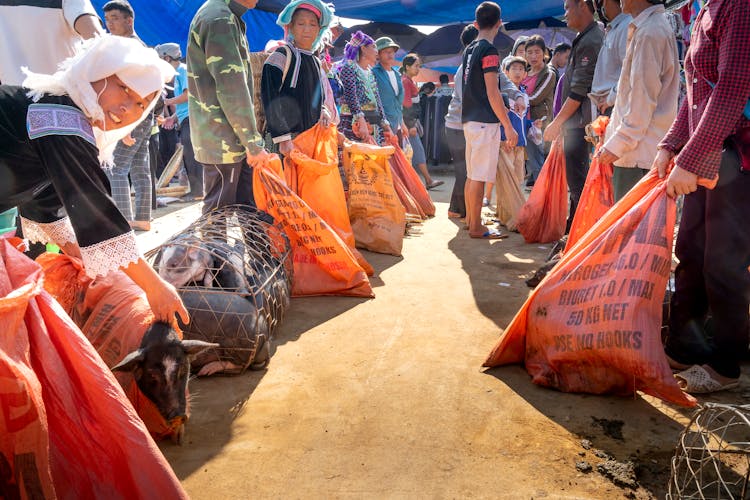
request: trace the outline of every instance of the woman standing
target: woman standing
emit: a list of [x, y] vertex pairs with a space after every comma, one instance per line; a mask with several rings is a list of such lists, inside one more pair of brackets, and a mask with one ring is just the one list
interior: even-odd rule
[[68, 254], [81, 258], [86, 273], [93, 278], [121, 268], [144, 291], [156, 319], [172, 323], [177, 312], [185, 323], [190, 318], [173, 286], [163, 281], [143, 258], [130, 226], [109, 195], [109, 184], [99, 163], [111, 165], [115, 145], [150, 113], [164, 85], [174, 74], [173, 68], [159, 58], [155, 51], [142, 46], [137, 40], [104, 34], [90, 41], [79, 54], [65, 61], [54, 75], [28, 73], [22, 87], [0, 85], [0, 167], [5, 179], [0, 184], [0, 212], [18, 205], [24, 235], [32, 242], [57, 244]]
[[336, 115], [335, 103], [326, 100], [326, 96], [332, 96], [332, 92], [327, 91], [328, 81], [323, 72], [320, 61], [314, 52], [321, 46], [321, 38], [331, 21], [333, 13], [330, 8], [319, 0], [294, 0], [279, 15], [276, 23], [284, 28], [286, 35], [286, 44], [279, 47], [269, 56], [263, 67], [261, 83], [261, 97], [266, 115], [267, 131], [271, 136], [274, 149], [286, 156], [293, 148], [292, 139], [320, 121], [326, 126]]
[[391, 134], [391, 127], [385, 116], [374, 75], [371, 70], [377, 59], [377, 49], [373, 39], [361, 31], [357, 31], [352, 36], [345, 48], [344, 61], [339, 70], [339, 75], [342, 86], [343, 94], [341, 101], [341, 113], [340, 131], [349, 139], [369, 142], [375, 140], [378, 145], [385, 145], [384, 133]]
[[413, 79], [419, 73], [421, 64], [417, 55], [412, 53], [404, 57], [401, 68], [402, 78], [402, 82], [404, 90], [403, 113], [404, 121], [409, 133], [409, 140], [413, 149], [412, 166], [421, 173], [425, 180], [427, 189], [431, 189], [443, 184], [443, 181], [432, 179], [427, 168], [426, 161], [426, 156], [423, 144], [421, 140], [419, 131], [422, 127], [419, 119], [421, 110], [420, 105], [420, 94], [417, 86]]
[[[545, 62], [546, 46], [543, 38], [536, 34], [527, 40], [525, 46], [526, 59], [531, 68], [527, 76], [522, 82], [529, 99], [530, 110], [528, 116], [532, 122], [543, 119], [543, 129], [553, 118], [553, 105], [556, 83], [556, 75]], [[538, 145], [532, 141], [527, 141], [526, 150], [528, 158], [527, 168], [528, 172], [528, 184], [534, 183], [545, 161], [545, 144]]]

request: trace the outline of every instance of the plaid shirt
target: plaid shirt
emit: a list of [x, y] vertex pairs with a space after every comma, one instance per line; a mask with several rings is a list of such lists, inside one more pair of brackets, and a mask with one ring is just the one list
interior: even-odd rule
[[659, 147], [678, 153], [675, 159], [676, 165], [703, 178], [713, 179], [718, 175], [723, 144], [727, 138], [750, 124], [742, 115], [750, 93], [750, 0], [708, 0], [696, 19], [685, 63], [687, 87], [687, 98], [683, 101], [676, 119]]

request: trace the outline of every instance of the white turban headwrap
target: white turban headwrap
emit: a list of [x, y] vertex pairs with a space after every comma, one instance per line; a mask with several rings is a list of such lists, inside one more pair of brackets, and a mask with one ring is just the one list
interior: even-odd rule
[[[89, 119], [105, 123], [103, 111], [98, 102], [98, 97], [91, 84], [115, 74], [131, 89], [144, 98], [155, 92], [160, 92], [175, 75], [175, 70], [170, 64], [160, 59], [155, 50], [146, 47], [135, 39], [106, 34], [83, 43], [77, 54], [61, 63], [57, 72], [51, 75], [40, 74], [31, 72], [26, 68], [22, 68], [27, 77], [21, 84], [29, 89], [28, 96], [37, 102], [44, 94], [61, 95], [68, 95]], [[99, 153], [99, 161], [104, 165], [111, 165], [113, 153], [118, 141], [125, 137], [144, 119], [150, 114], [158, 99], [153, 99], [144, 111], [140, 119], [130, 125], [109, 131], [93, 126]]]

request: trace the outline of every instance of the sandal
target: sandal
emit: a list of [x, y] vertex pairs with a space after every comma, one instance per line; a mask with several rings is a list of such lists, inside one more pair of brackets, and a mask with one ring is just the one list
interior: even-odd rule
[[426, 185], [426, 189], [429, 190], [435, 188], [444, 184], [444, 181], [440, 180], [434, 180], [431, 183]]
[[687, 369], [674, 375], [681, 389], [685, 392], [693, 394], [704, 394], [737, 388], [739, 385], [739, 379], [733, 379], [729, 382], [723, 383], [717, 380], [701, 365], [694, 365]]
[[476, 236], [470, 235], [471, 238], [478, 239], [484, 239], [493, 240], [507, 238], [509, 234], [507, 234], [495, 229], [490, 229], [484, 233], [480, 236]]

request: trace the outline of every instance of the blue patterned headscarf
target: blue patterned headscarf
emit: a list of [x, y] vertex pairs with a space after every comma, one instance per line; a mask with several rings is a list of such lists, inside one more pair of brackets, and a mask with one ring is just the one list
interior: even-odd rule
[[344, 51], [344, 59], [350, 61], [356, 61], [361, 47], [375, 43], [373, 38], [361, 31], [356, 31], [351, 37], [350, 41], [346, 45]]
[[320, 46], [321, 40], [333, 20], [334, 8], [332, 4], [326, 4], [319, 0], [295, 0], [291, 2], [282, 10], [277, 19], [276, 24], [283, 28], [288, 39], [289, 36], [288, 31], [288, 25], [291, 23], [294, 12], [300, 8], [311, 11], [319, 18], [320, 30], [313, 44], [313, 51], [317, 50]]

